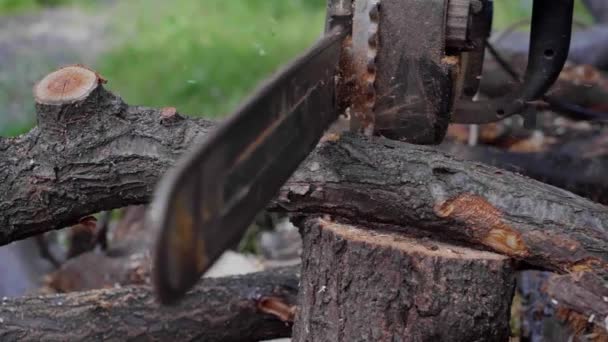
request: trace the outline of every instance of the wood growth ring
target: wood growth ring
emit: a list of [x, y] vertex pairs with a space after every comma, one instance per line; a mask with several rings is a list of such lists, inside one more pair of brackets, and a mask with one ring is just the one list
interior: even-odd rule
[[57, 70], [49, 74], [34, 86], [34, 95], [37, 103], [49, 105], [57, 105], [73, 103], [83, 100], [103, 81], [97, 73], [81, 65], [71, 65]]

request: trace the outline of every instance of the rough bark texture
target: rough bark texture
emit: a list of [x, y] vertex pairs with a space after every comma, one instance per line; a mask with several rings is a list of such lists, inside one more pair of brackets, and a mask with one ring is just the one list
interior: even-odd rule
[[592, 274], [585, 273], [576, 275], [561, 275], [549, 274], [542, 289], [549, 297], [553, 299], [553, 304], [557, 307], [559, 316], [569, 322], [574, 331], [580, 334], [593, 332], [601, 336], [604, 340], [608, 340], [608, 289], [605, 285], [605, 282]]
[[556, 306], [552, 303], [561, 301], [559, 298], [549, 297], [548, 293], [541, 291], [548, 277], [553, 274], [549, 272], [528, 270], [519, 273], [517, 280], [517, 291], [521, 297], [520, 306], [515, 308], [516, 312], [521, 323], [520, 328], [520, 338], [525, 341], [572, 342], [571, 338], [574, 332], [556, 316]]
[[558, 275], [547, 272], [537, 271], [526, 271], [518, 277], [518, 288], [523, 298], [522, 327], [522, 338], [531, 341], [553, 341], [557, 342], [580, 341], [608, 341], [608, 289], [604, 286], [604, 282], [591, 274]]
[[441, 144], [440, 149], [460, 158], [477, 161], [503, 169], [513, 171], [572, 192], [600, 203], [608, 204], [608, 179], [605, 174], [605, 170], [608, 170], [608, 140], [605, 133], [580, 139], [576, 139], [542, 152], [530, 153], [524, 153], [512, 152], [487, 146], [468, 146], [460, 144]]
[[84, 101], [61, 105], [37, 105], [38, 126], [26, 134], [15, 138], [0, 138], [0, 245], [55, 229], [66, 227], [76, 223], [84, 216], [104, 210], [148, 202], [157, 180], [193, 142], [197, 138], [206, 134], [213, 123], [199, 119], [184, 119], [172, 109], [161, 110], [139, 107], [131, 107], [99, 85]]
[[[548, 92], [551, 97], [556, 99], [580, 106], [587, 109], [594, 109], [605, 112], [608, 107], [608, 81], [604, 75], [597, 69], [590, 65], [569, 65], [564, 68], [556, 82]], [[513, 81], [512, 77], [492, 58], [487, 58], [484, 63], [483, 76], [480, 87], [481, 93], [492, 98], [503, 96], [519, 88], [521, 85]], [[507, 62], [523, 76], [526, 66], [527, 55], [514, 54], [514, 55], [503, 56], [508, 58]]]
[[[608, 209], [570, 193], [515, 174], [476, 163], [459, 161], [430, 147], [416, 146], [384, 139], [345, 135], [335, 141], [327, 140], [317, 148], [282, 189], [273, 207], [285, 211], [332, 214], [347, 219], [416, 227], [426, 231], [437, 239], [455, 240], [510, 256], [545, 269], [561, 272], [589, 270], [605, 275], [608, 263]], [[83, 102], [59, 106], [38, 105], [39, 126], [26, 135], [12, 139], [0, 139], [0, 244], [77, 223], [81, 217], [100, 211], [148, 201], [158, 178], [194, 140], [202, 138], [212, 125], [208, 121], [182, 118], [173, 109], [157, 110], [129, 106], [100, 86]]]
[[291, 336], [290, 322], [279, 319], [293, 319], [290, 313], [295, 302], [298, 286], [298, 277], [295, 269], [290, 268], [227, 278], [206, 279], [187, 295], [178, 307], [160, 307], [150, 289], [146, 287], [132, 287], [17, 299], [1, 299], [0, 304], [0, 341], [127, 341], [254, 341]]
[[[542, 268], [562, 273], [592, 271], [605, 280], [608, 276], [608, 210], [602, 206], [567, 192], [512, 173], [475, 163], [458, 161], [434, 148], [411, 145], [379, 138], [345, 135], [321, 144], [282, 189], [272, 207], [285, 211], [312, 214], [329, 214], [342, 221], [373, 227], [390, 226], [394, 231], [423, 233], [437, 241], [493, 251]], [[209, 121], [183, 118], [172, 107], [160, 110], [129, 106], [99, 84], [84, 100], [60, 104], [38, 104], [38, 127], [19, 138], [0, 138], [0, 244], [71, 225], [92, 213], [148, 201], [157, 180], [194, 141], [203, 137], [213, 125]], [[359, 325], [361, 331], [342, 329], [339, 319], [335, 326], [312, 318], [307, 321], [321, 329], [333, 329], [337, 337], [383, 336], [413, 329], [417, 320], [424, 336], [441, 337], [437, 324], [453, 329], [461, 329], [435, 310], [446, 304], [423, 287], [416, 288], [413, 281], [422, 281], [437, 292], [444, 286], [446, 294], [465, 287], [450, 276], [467, 276], [483, 288], [500, 278], [508, 283], [506, 258], [478, 251], [474, 252], [495, 257], [481, 266], [474, 266], [480, 258], [433, 258], [433, 247], [421, 254], [406, 254], [414, 244], [398, 240], [392, 248], [372, 246], [376, 239], [360, 241], [354, 238], [373, 233], [353, 228], [338, 231], [311, 225], [306, 233], [309, 245], [307, 258], [306, 271], [316, 262], [328, 271], [312, 278], [321, 293], [308, 291], [302, 298], [315, 299], [327, 290], [356, 291], [353, 300], [359, 304], [342, 313], [327, 310], [327, 317], [354, 317], [358, 320], [371, 319], [356, 311], [376, 313], [379, 307], [369, 304], [374, 300], [386, 303], [376, 324]], [[220, 322], [220, 334], [238, 333], [236, 340], [246, 340], [241, 333], [258, 333], [231, 303], [251, 314], [258, 303], [250, 298], [260, 288], [241, 283], [243, 279], [205, 290], [213, 281], [206, 281], [186, 301], [186, 307], [159, 309], [147, 289], [135, 288], [10, 301], [0, 305], [0, 337], [10, 340], [21, 336], [26, 339], [47, 338], [61, 340], [132, 337], [149, 338], [177, 337], [210, 340], [229, 337], [217, 335], [202, 335], [204, 325]], [[475, 317], [475, 326], [466, 331], [472, 341], [480, 330], [501, 338], [506, 318], [473, 312], [466, 316], [458, 316], [468, 328], [466, 317]], [[276, 301], [272, 293], [266, 312], [290, 318], [289, 306]], [[501, 307], [490, 292], [475, 303], [467, 303], [467, 296], [461, 297], [462, 303]], [[394, 267], [408, 265], [417, 277], [401, 276]], [[497, 263], [501, 265], [495, 278], [481, 271]], [[395, 309], [392, 304], [408, 308], [407, 322], [400, 319], [403, 312]], [[351, 229], [360, 231], [349, 240], [339, 237]], [[423, 271], [431, 268], [446, 273], [444, 278]], [[332, 248], [321, 250], [310, 244], [316, 240]], [[353, 277], [349, 283], [337, 278], [334, 274]], [[338, 256], [320, 258], [327, 250]], [[466, 261], [476, 276], [461, 265]], [[388, 267], [374, 275], [379, 264]], [[343, 266], [353, 262], [353, 273]], [[299, 336], [310, 333], [300, 327]], [[353, 289], [353, 284], [361, 284], [361, 290]], [[323, 311], [330, 304], [313, 309]], [[453, 245], [452, 249], [472, 250]], [[378, 276], [378, 284], [368, 281]], [[402, 286], [387, 286], [396, 281]], [[332, 288], [321, 281], [331, 281]]]
[[299, 307], [294, 328], [294, 341], [507, 341], [509, 336], [509, 311], [515, 283], [513, 268], [509, 259], [501, 255], [425, 240], [409, 238], [403, 235], [340, 224], [323, 219], [309, 219], [303, 225], [304, 250]]
[[356, 222], [370, 221], [424, 230], [435, 239], [456, 240], [503, 254], [549, 270], [564, 272], [592, 270], [605, 276], [608, 263], [608, 235], [605, 224], [608, 220], [608, 213], [606, 207], [560, 189], [505, 171], [477, 163], [459, 161], [430, 147], [415, 146], [379, 138], [371, 139], [360, 137], [343, 136], [339, 141], [320, 146], [282, 189], [274, 206], [278, 208], [294, 212], [332, 214]]

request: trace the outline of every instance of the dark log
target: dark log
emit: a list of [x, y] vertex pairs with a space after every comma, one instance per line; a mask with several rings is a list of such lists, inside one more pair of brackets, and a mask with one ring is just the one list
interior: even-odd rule
[[591, 274], [556, 275], [548, 272], [536, 271], [526, 271], [518, 276], [518, 289], [522, 296], [522, 326], [522, 338], [531, 341], [554, 341], [558, 342], [577, 341], [608, 341], [608, 290], [602, 280]]
[[0, 245], [55, 229], [66, 227], [78, 223], [80, 218], [102, 211], [137, 204], [147, 203], [158, 179], [193, 142], [207, 133], [213, 122], [200, 119], [185, 119], [173, 109], [154, 109], [128, 106], [118, 97], [105, 90], [98, 79], [98, 84], [84, 99], [65, 102], [45, 101], [52, 104], [37, 103], [38, 126], [26, 134], [15, 138], [0, 138]]
[[549, 272], [539, 271], [523, 271], [518, 274], [517, 281], [517, 291], [520, 296], [519, 308], [514, 313], [521, 321], [520, 338], [525, 341], [537, 341], [568, 342], [575, 333], [556, 316], [556, 307], [553, 303], [560, 300], [549, 296], [541, 290], [545, 283], [546, 279], [553, 274]]
[[608, 168], [608, 146], [606, 146], [607, 139], [605, 133], [594, 136], [573, 140], [542, 152], [532, 153], [526, 153], [512, 152], [488, 146], [470, 146], [453, 143], [445, 143], [440, 146], [441, 149], [461, 159], [477, 161], [503, 169], [513, 171], [572, 192], [600, 203], [608, 204], [608, 179], [605, 173]]
[[509, 259], [500, 255], [432, 241], [407, 237], [400, 233], [372, 230], [333, 222], [326, 219], [310, 219], [301, 224], [304, 243], [304, 250], [298, 311], [294, 328], [293, 341], [508, 341], [510, 307], [515, 283], [514, 270]]
[[78, 341], [117, 340], [148, 341], [256, 341], [290, 336], [293, 313], [298, 286], [298, 277], [295, 269], [289, 268], [234, 277], [205, 279], [186, 296], [179, 306], [169, 307], [159, 305], [151, 290], [146, 287], [131, 287], [16, 299], [1, 299], [0, 304], [0, 341]]
[[574, 332], [579, 335], [588, 334], [596, 335], [594, 340], [600, 340], [604, 341], [608, 340], [608, 289], [604, 281], [593, 274], [587, 273], [567, 275], [561, 275], [550, 274], [545, 281], [543, 290], [552, 300], [552, 304], [557, 307], [559, 317], [568, 323]]
[[[601, 112], [606, 112], [608, 108], [608, 79], [597, 69], [590, 65], [567, 65], [561, 73], [559, 78], [548, 92], [552, 98], [588, 109], [594, 109]], [[480, 92], [485, 95], [494, 98], [502, 96], [516, 89], [522, 85], [515, 82], [512, 78], [493, 58], [490, 57], [485, 60], [484, 64], [483, 75], [480, 86]], [[527, 55], [510, 54], [503, 56], [512, 68], [522, 76], [526, 67], [526, 63]]]
[[345, 135], [338, 141], [321, 145], [282, 189], [274, 208], [293, 212], [329, 214], [356, 222], [378, 222], [404, 227], [414, 227], [425, 231], [435, 239], [455, 240], [501, 253], [548, 270], [563, 272], [590, 270], [606, 276], [608, 272], [608, 233], [605, 225], [608, 220], [608, 211], [605, 207], [560, 189], [502, 170], [476, 163], [459, 161], [430, 147], [416, 146], [380, 138], [370, 139]]

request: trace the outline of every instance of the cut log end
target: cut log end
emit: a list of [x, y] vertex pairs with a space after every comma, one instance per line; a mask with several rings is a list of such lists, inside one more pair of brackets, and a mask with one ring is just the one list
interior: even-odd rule
[[36, 102], [40, 104], [49, 105], [58, 105], [69, 104], [86, 99], [92, 91], [96, 89], [98, 85], [105, 82], [98, 73], [82, 65], [71, 65], [59, 69], [49, 74], [36, 84], [33, 91]]
[[514, 270], [508, 257], [420, 238], [413, 238], [395, 232], [379, 231], [334, 222], [324, 219], [307, 219], [301, 224], [304, 244], [301, 284], [299, 298], [300, 306], [294, 326], [294, 341], [328, 340], [335, 341], [390, 341], [403, 339], [426, 341], [436, 340], [465, 341], [487, 340], [498, 341], [507, 340], [509, 335], [509, 310], [514, 288]]
[[364, 243], [376, 246], [389, 248], [403, 253], [420, 255], [426, 257], [433, 257], [449, 259], [472, 260], [483, 260], [505, 262], [509, 259], [506, 256], [490, 252], [461, 247], [435, 241], [418, 239], [392, 233], [375, 231], [365, 230], [352, 226], [338, 223], [324, 219], [319, 219], [317, 223], [321, 229], [327, 230], [349, 241]]

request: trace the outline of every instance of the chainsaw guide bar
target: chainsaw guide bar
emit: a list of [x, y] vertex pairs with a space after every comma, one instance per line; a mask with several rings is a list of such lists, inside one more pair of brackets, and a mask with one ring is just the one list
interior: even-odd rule
[[450, 122], [473, 123], [493, 122], [521, 112], [530, 100], [539, 98], [555, 81], [566, 60], [571, 33], [573, 0], [534, 0], [529, 63], [521, 90], [496, 101], [478, 102], [474, 99], [479, 87], [487, 37], [491, 31], [492, 0], [329, 0], [325, 34], [317, 43], [265, 82], [242, 106], [180, 158], [177, 164], [160, 182], [148, 215], [148, 222], [157, 234], [152, 275], [157, 298], [164, 304], [176, 303], [224, 252], [238, 243], [257, 214], [264, 209], [299, 165], [316, 146], [324, 132], [343, 114], [350, 120], [350, 130], [418, 144], [438, 144], [443, 140]]

